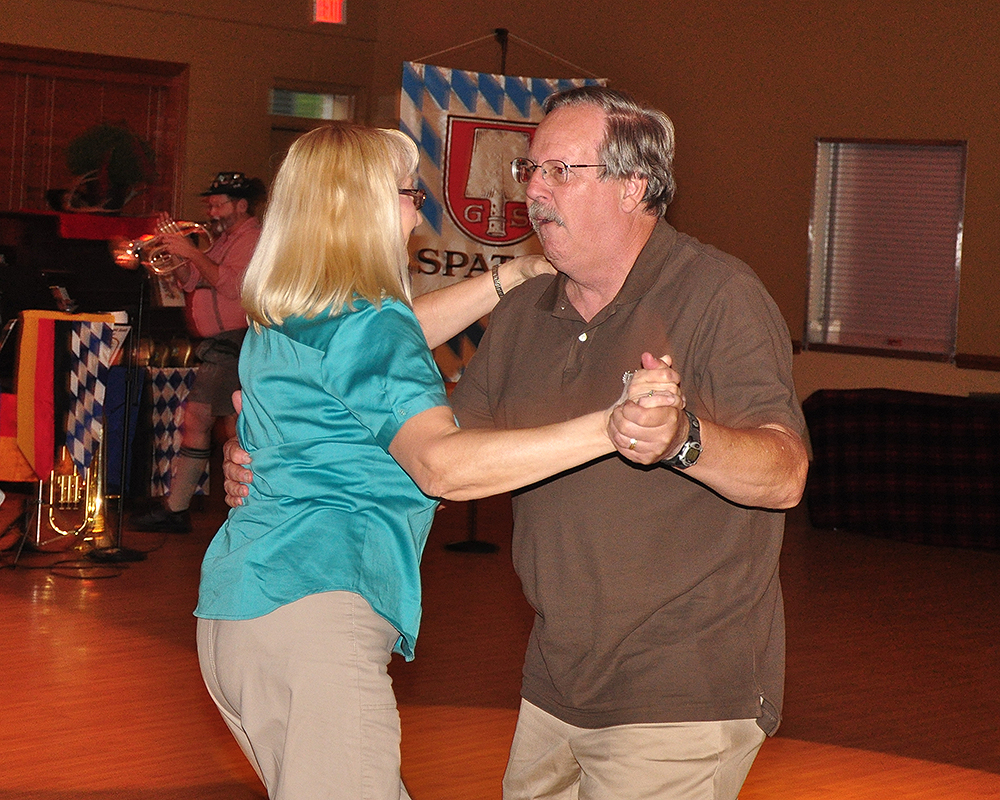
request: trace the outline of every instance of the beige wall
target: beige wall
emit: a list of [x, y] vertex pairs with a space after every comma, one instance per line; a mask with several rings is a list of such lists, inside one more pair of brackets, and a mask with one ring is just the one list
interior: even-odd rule
[[930, 362], [825, 353], [810, 352], [795, 355], [793, 367], [795, 383], [799, 397], [802, 401], [817, 389], [893, 388], [910, 391], [955, 395], [978, 393], [1000, 394], [1000, 372], [963, 369], [959, 369], [954, 366]]
[[[450, 50], [429, 60], [443, 66], [499, 72], [501, 51], [490, 35], [499, 25], [511, 30], [506, 72], [531, 75], [597, 75], [670, 113], [677, 127], [679, 193], [669, 218], [679, 228], [745, 259], [758, 271], [780, 306], [796, 339], [803, 328], [808, 226], [816, 136], [969, 140], [969, 158], [958, 348], [962, 354], [1000, 357], [1000, 270], [993, 255], [1000, 251], [1000, 87], [996, 74], [1000, 60], [1000, 4], [991, 1], [863, 0], [686, 0], [680, 3], [509, 0], [495, 15], [483, 15], [483, 4], [454, 0], [349, 0], [347, 27], [309, 26], [310, 0], [248, 0], [226, 7], [187, 0], [157, 3], [152, 0], [5, 0], [2, 40], [12, 43], [182, 62], [191, 64], [184, 211], [199, 214], [196, 193], [217, 169], [230, 168], [268, 175], [267, 92], [279, 78], [364, 87], [367, 94], [366, 120], [393, 125], [401, 61]], [[895, 386], [953, 393], [997, 389], [997, 375], [920, 362], [808, 353], [796, 358], [796, 375], [803, 397], [813, 388], [837, 385]]]

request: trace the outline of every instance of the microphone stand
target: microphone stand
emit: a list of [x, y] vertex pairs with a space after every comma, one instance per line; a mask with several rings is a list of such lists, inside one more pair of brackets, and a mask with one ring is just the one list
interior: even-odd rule
[[479, 553], [494, 553], [498, 551], [498, 546], [493, 543], [477, 539], [478, 525], [478, 505], [476, 499], [468, 501], [467, 510], [468, 537], [464, 540], [444, 544], [445, 549], [454, 552]]

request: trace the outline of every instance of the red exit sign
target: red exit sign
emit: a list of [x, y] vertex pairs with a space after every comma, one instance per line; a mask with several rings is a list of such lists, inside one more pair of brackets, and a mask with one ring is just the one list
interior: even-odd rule
[[340, 24], [344, 23], [344, 9], [346, 0], [314, 0], [314, 16], [313, 21], [319, 23], [331, 23]]

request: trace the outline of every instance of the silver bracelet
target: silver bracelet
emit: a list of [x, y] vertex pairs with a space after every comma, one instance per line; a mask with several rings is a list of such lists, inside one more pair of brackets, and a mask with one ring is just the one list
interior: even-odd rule
[[492, 268], [492, 275], [494, 286], [499, 298], [503, 297], [505, 293], [500, 280], [498, 272], [499, 266], [495, 264]]

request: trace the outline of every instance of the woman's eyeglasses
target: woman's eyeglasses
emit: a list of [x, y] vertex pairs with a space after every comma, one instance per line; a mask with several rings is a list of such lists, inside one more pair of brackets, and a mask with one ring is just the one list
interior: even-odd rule
[[422, 207], [426, 199], [426, 192], [422, 189], [405, 188], [397, 190], [399, 194], [409, 196], [412, 200], [415, 210], [419, 211]]

